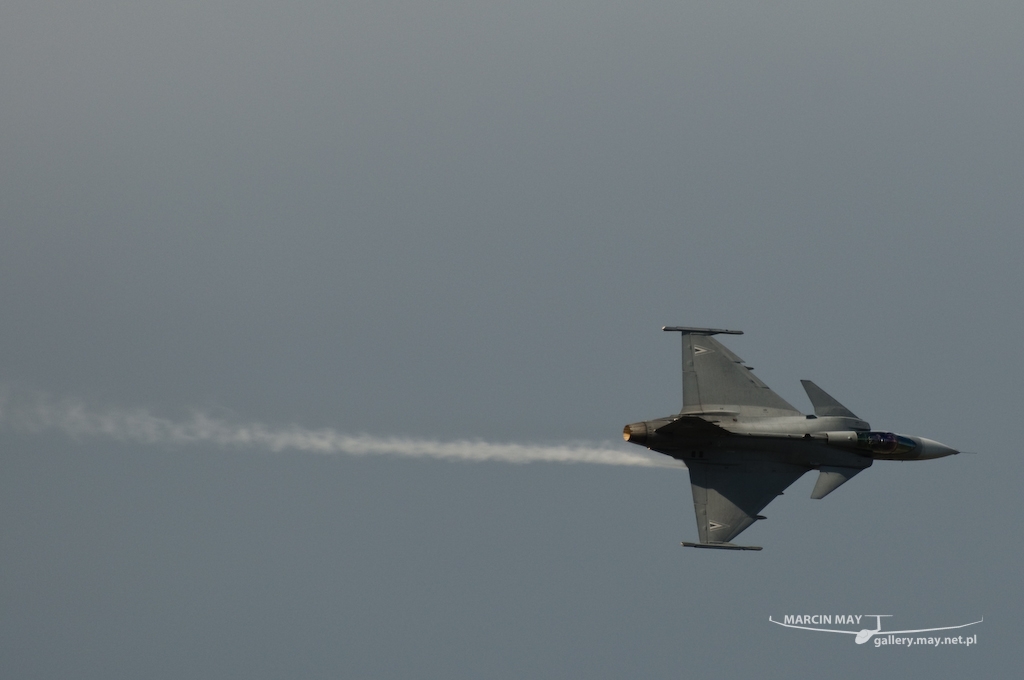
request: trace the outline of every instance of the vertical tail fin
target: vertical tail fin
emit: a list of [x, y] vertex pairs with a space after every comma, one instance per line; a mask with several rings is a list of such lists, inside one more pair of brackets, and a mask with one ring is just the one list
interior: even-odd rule
[[845, 417], [859, 419], [856, 415], [827, 393], [810, 380], [800, 380], [813, 406], [815, 415], [820, 416], [832, 416]]

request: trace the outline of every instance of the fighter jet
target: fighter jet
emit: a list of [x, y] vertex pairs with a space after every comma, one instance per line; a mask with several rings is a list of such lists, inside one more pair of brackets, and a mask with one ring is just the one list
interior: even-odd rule
[[741, 359], [713, 337], [719, 334], [742, 334], [742, 331], [670, 326], [662, 330], [682, 333], [683, 409], [676, 415], [625, 425], [623, 439], [684, 462], [689, 473], [700, 542], [682, 542], [687, 547], [761, 551], [762, 547], [737, 545], [730, 542], [756, 521], [766, 518], [758, 513], [810, 469], [820, 471], [810, 498], [821, 499], [877, 460], [926, 460], [960, 453], [955, 449], [926, 438], [872, 430], [869, 425], [811, 381], [801, 381], [814, 409], [814, 415], [803, 415], [764, 384]]

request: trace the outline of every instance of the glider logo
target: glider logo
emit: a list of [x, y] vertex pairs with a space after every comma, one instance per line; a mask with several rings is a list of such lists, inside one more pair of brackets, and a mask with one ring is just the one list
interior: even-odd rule
[[[881, 619], [890, 617], [893, 615], [785, 615], [782, 621], [776, 621], [770, 616], [769, 621], [779, 626], [810, 631], [855, 635], [854, 642], [859, 645], [864, 644], [873, 638], [875, 648], [890, 645], [917, 646], [963, 645], [968, 646], [977, 644], [977, 635], [969, 636], [934, 636], [900, 637], [912, 633], [925, 633], [965, 628], [983, 622], [983, 617], [978, 621], [960, 625], [919, 629], [883, 631]], [[843, 630], [818, 627], [825, 625], [860, 625], [861, 618], [875, 618], [875, 627], [856, 630]]]

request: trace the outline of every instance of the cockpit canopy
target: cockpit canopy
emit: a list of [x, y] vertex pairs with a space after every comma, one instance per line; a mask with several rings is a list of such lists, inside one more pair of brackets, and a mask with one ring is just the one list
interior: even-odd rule
[[870, 431], [870, 432], [857, 432], [857, 447], [870, 451], [875, 454], [886, 455], [895, 455], [908, 453], [917, 447], [916, 442], [908, 437], [889, 432], [882, 432]]

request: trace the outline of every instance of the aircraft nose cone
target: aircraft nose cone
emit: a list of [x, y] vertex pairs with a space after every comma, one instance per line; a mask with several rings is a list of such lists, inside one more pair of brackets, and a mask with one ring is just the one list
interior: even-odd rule
[[929, 459], [958, 454], [959, 451], [936, 441], [925, 438], [920, 438], [921, 448], [919, 458], [924, 459]]

